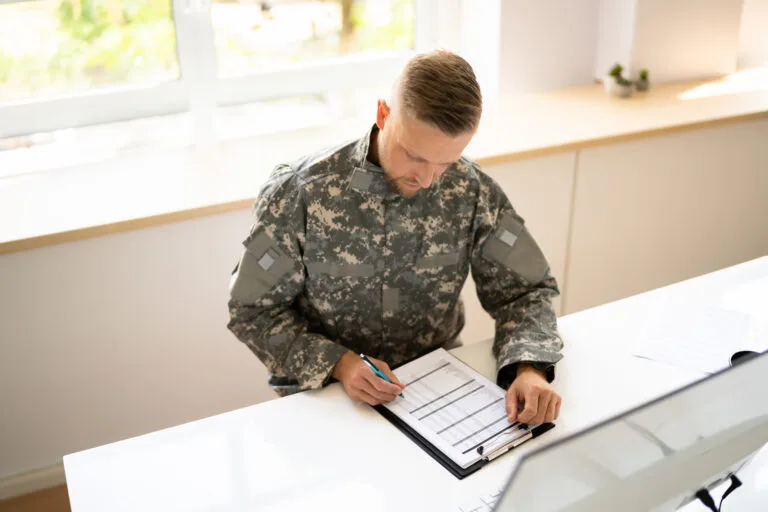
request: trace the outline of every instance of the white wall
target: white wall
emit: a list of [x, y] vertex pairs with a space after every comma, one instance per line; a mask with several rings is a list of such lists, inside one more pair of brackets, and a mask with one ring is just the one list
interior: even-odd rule
[[742, 0], [637, 0], [632, 60], [629, 68], [635, 72], [648, 67], [656, 82], [712, 78], [735, 71], [737, 59]]
[[652, 81], [661, 82], [715, 77], [735, 71], [738, 57], [741, 65], [762, 65], [768, 62], [768, 0], [745, 0], [742, 17], [742, 0], [544, 0], [536, 2], [521, 0], [462, 0], [459, 7], [461, 27], [455, 47], [474, 67], [488, 100], [500, 94], [535, 92], [591, 83], [595, 79], [603, 79], [615, 62], [620, 62], [632, 77], [643, 68], [650, 69]]
[[768, 66], [768, 0], [744, 0], [739, 43], [738, 66], [743, 67]]
[[615, 63], [620, 63], [625, 69], [630, 66], [632, 54], [632, 44], [634, 37], [634, 25], [637, 0], [601, 0], [599, 5], [596, 56], [594, 66], [594, 77], [602, 80], [609, 72]]
[[455, 50], [472, 65], [483, 92], [484, 101], [497, 97], [500, 92], [499, 72], [501, 17], [501, 0], [486, 0], [482, 2], [463, 0], [460, 5], [460, 15], [461, 19], [458, 45]]
[[502, 93], [542, 91], [591, 83], [593, 79], [591, 71], [594, 64], [596, 51], [598, 0], [540, 0], [533, 2], [526, 0], [502, 0], [501, 5], [501, 39], [499, 69], [500, 89]]
[[489, 100], [501, 94], [544, 91], [591, 83], [596, 49], [598, 0], [544, 0], [533, 2], [522, 0], [463, 0], [461, 7], [461, 30], [457, 51], [472, 64], [483, 89], [484, 97]]
[[641, 68], [649, 69], [652, 81], [661, 82], [710, 78], [732, 73], [736, 69], [742, 8], [742, 0], [601, 0], [600, 11], [598, 57], [595, 62], [595, 77], [603, 78], [613, 63], [620, 62], [627, 70], [630, 77], [635, 77]]
[[650, 69], [652, 81], [660, 82], [716, 77], [735, 71], [737, 64], [751, 66], [768, 64], [768, 0], [544, 0], [533, 2], [522, 0], [461, 0], [461, 27], [457, 49], [475, 68], [488, 99], [500, 94], [543, 91], [590, 83], [595, 79], [603, 79], [614, 63], [620, 62], [633, 77], [643, 68]]
[[478, 70], [489, 96], [500, 93], [536, 92], [590, 83], [596, 78], [602, 80], [614, 63], [620, 62], [633, 77], [643, 68], [649, 68], [654, 83], [716, 77], [735, 71], [738, 64], [754, 66], [768, 64], [768, 0], [745, 0], [742, 14], [742, 0], [546, 0], [535, 2], [520, 0], [488, 0], [473, 2], [465, 1], [462, 6], [461, 52]]

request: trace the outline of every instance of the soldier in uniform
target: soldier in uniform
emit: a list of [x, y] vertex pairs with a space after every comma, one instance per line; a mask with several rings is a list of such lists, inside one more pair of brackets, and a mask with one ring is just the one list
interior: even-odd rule
[[[562, 348], [551, 299], [560, 293], [543, 253], [498, 184], [462, 153], [477, 130], [482, 110], [481, 91], [471, 67], [463, 58], [444, 50], [417, 55], [405, 67], [392, 90], [391, 104], [379, 99], [375, 124], [359, 139], [277, 166], [261, 189], [254, 206], [255, 220], [230, 283], [229, 328], [268, 367], [270, 386], [282, 395], [321, 387], [339, 380], [350, 398], [373, 405], [393, 400], [404, 388], [390, 369], [440, 347], [454, 345], [465, 322], [460, 292], [470, 270], [482, 306], [496, 321], [493, 351], [497, 364], [499, 385], [508, 390], [506, 402], [509, 419], [533, 424], [556, 419], [562, 400], [550, 385]], [[393, 382], [376, 377], [358, 354], [366, 353]]]

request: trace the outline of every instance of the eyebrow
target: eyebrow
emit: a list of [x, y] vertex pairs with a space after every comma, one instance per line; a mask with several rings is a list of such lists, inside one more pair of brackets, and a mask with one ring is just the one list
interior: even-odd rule
[[[422, 157], [417, 155], [401, 144], [402, 147], [409, 157], [423, 162], [431, 163], [433, 162], [430, 162], [426, 159]], [[450, 161], [452, 162], [434, 163], [432, 164], [434, 165], [445, 165], [447, 166], [452, 164], [456, 161]]]

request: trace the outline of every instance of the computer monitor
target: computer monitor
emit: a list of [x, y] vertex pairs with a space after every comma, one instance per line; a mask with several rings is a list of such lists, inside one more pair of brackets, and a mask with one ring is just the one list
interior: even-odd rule
[[697, 490], [712, 488], [736, 474], [768, 440], [768, 354], [762, 353], [632, 410], [524, 455], [517, 464], [493, 510], [499, 512], [525, 512], [674, 511], [694, 500]]

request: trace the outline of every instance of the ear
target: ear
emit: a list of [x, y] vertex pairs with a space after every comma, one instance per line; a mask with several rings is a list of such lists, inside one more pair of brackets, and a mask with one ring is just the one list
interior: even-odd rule
[[390, 108], [387, 104], [385, 100], [380, 99], [377, 103], [377, 108], [376, 123], [379, 130], [383, 130], [386, 121], [389, 117], [390, 113]]

